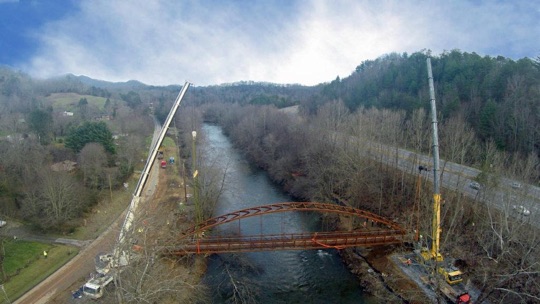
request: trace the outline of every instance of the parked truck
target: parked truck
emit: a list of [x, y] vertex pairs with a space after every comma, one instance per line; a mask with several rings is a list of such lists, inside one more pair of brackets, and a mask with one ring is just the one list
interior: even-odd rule
[[113, 276], [109, 275], [104, 275], [98, 274], [97, 276], [93, 278], [86, 282], [83, 286], [83, 293], [84, 295], [94, 299], [97, 299], [102, 297], [104, 292], [105, 287], [111, 282], [113, 281]]

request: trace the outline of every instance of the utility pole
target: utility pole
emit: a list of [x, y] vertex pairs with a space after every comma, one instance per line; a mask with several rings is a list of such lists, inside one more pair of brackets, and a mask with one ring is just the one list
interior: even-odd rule
[[193, 193], [195, 208], [196, 216], [195, 214], [196, 222], [197, 227], [203, 220], [203, 214], [202, 207], [200, 203], [200, 193], [198, 177], [198, 170], [196, 166], [197, 165], [196, 142], [197, 133], [194, 129], [192, 132], [192, 162], [193, 178], [194, 188], [193, 186], [194, 193]]

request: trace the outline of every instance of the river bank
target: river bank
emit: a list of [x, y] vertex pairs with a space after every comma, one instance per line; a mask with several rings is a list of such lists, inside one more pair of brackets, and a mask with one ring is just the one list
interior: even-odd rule
[[370, 294], [384, 303], [406, 303], [417, 304], [430, 303], [429, 299], [419, 287], [402, 272], [392, 257], [400, 249], [395, 246], [386, 246], [382, 247], [368, 249], [362, 248], [348, 248], [340, 251], [340, 255], [350, 271], [357, 277], [362, 287]]

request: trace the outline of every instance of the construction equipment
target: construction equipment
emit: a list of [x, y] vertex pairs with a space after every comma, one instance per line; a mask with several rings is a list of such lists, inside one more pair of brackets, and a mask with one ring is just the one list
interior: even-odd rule
[[448, 299], [457, 303], [470, 303], [470, 296], [466, 291], [462, 290], [457, 285], [463, 281], [461, 271], [446, 261], [440, 252], [441, 216], [441, 204], [439, 164], [439, 150], [437, 122], [437, 117], [434, 88], [431, 64], [430, 58], [427, 58], [428, 79], [429, 83], [431, 111], [432, 118], [433, 164], [433, 182], [434, 186], [433, 195], [433, 215], [432, 220], [431, 243], [430, 248], [421, 246], [417, 252], [422, 262], [427, 265], [431, 266], [434, 275], [440, 275], [444, 278], [444, 282], [439, 282], [435, 283], [430, 279], [428, 283], [437, 287]]
[[432, 121], [432, 137], [433, 145], [432, 149], [433, 153], [433, 171], [434, 175], [433, 182], [434, 186], [433, 197], [433, 207], [432, 230], [431, 249], [430, 251], [424, 250], [421, 251], [422, 258], [426, 261], [430, 260], [434, 260], [441, 263], [444, 259], [439, 250], [441, 229], [440, 224], [440, 207], [441, 199], [439, 173], [439, 155], [438, 132], [438, 125], [434, 89], [430, 58], [427, 59], [428, 73], [428, 77], [430, 93], [430, 98]]
[[[182, 100], [191, 83], [186, 82], [177, 97], [168, 115], [156, 141], [153, 145], [148, 156], [147, 161], [134, 191], [130, 205], [122, 226], [115, 246], [112, 253], [101, 253], [97, 255], [95, 265], [98, 276], [89, 280], [83, 287], [83, 293], [91, 297], [96, 298], [101, 297], [104, 287], [113, 280], [113, 275], [121, 271], [130, 261], [133, 257], [132, 242], [131, 236], [134, 230], [133, 224], [136, 210], [140, 201], [142, 192], [154, 163], [154, 159], [161, 157], [163, 159], [163, 152], [160, 148], [172, 120]], [[166, 161], [162, 160], [160, 164], [162, 168], [166, 168]]]
[[91, 298], [96, 299], [100, 298], [104, 295], [103, 294], [105, 288], [109, 283], [113, 281], [113, 277], [110, 275], [97, 275], [99, 276], [93, 278], [86, 282], [83, 286], [83, 294]]
[[423, 283], [431, 288], [437, 288], [447, 299], [453, 303], [458, 304], [471, 304], [471, 297], [468, 292], [467, 292], [462, 288], [457, 288], [448, 284], [441, 284], [441, 282], [437, 282], [433, 277], [421, 276], [420, 278]]
[[438, 267], [438, 273], [442, 275], [445, 280], [448, 284], [453, 285], [461, 283], [463, 280], [462, 276], [462, 272], [456, 267], [452, 265], [447, 265], [449, 266], [444, 266]]

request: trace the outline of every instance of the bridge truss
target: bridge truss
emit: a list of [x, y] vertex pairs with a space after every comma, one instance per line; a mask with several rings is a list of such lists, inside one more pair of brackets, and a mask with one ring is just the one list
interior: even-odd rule
[[[342, 249], [349, 247], [367, 247], [381, 245], [402, 243], [406, 233], [404, 229], [396, 223], [380, 216], [366, 211], [351, 207], [333, 204], [310, 202], [290, 202], [286, 203], [279, 203], [243, 209], [209, 219], [183, 232], [179, 239], [183, 244], [166, 250], [172, 255], [220, 253], [227, 252], [242, 252], [276, 250], [288, 250], [330, 248]], [[297, 211], [313, 211], [323, 213], [331, 213], [345, 215], [355, 218], [362, 224], [363, 228], [350, 231], [306, 232], [298, 233], [288, 233], [264, 235], [220, 236], [214, 236], [210, 233], [204, 233], [219, 225], [251, 217], [282, 212], [294, 212]]]

